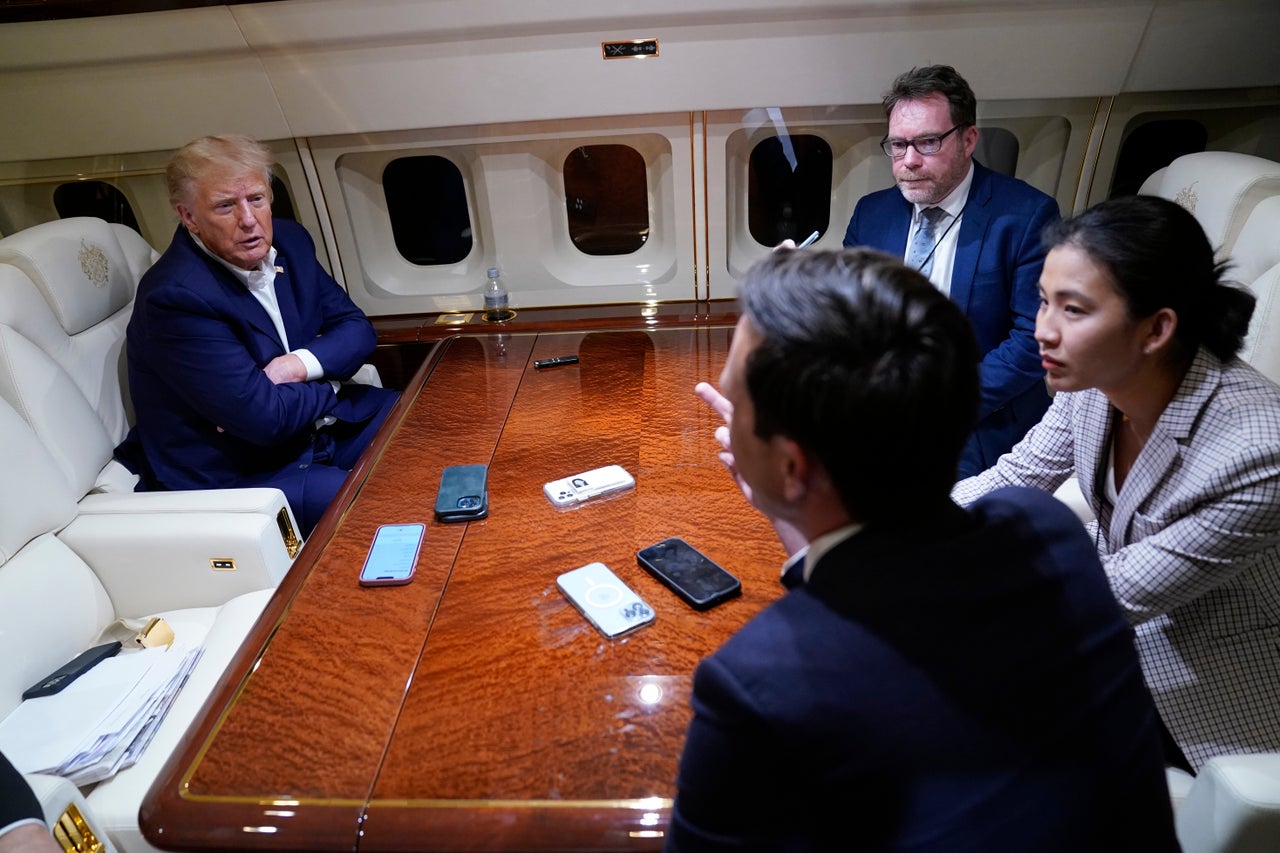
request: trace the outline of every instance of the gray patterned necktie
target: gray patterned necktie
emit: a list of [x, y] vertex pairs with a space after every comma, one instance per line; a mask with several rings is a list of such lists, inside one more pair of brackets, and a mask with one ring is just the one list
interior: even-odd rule
[[942, 208], [934, 206], [921, 210], [921, 223], [911, 242], [905, 261], [908, 266], [919, 270], [924, 276], [929, 277], [933, 262], [936, 230], [945, 212]]

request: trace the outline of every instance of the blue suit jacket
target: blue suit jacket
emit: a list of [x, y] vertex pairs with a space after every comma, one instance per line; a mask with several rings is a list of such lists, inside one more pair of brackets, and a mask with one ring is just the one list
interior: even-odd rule
[[1119, 612], [1088, 536], [1072, 512], [1040, 490], [1006, 489], [981, 499], [968, 513], [949, 504], [899, 531], [869, 527], [830, 550], [815, 567], [809, 581], [763, 611], [697, 667], [691, 721], [681, 763], [667, 850], [870, 851], [1177, 851], [1156, 718], [1127, 623]]
[[169, 489], [236, 487], [245, 479], [278, 470], [308, 450], [316, 420], [327, 415], [359, 424], [376, 414], [379, 403], [364, 386], [344, 386], [336, 395], [327, 378], [348, 379], [374, 349], [376, 338], [371, 323], [317, 261], [313, 241], [297, 222], [274, 220], [273, 245], [277, 248], [275, 290], [291, 348], [309, 348], [325, 369], [327, 379], [274, 385], [261, 370], [269, 361], [286, 352], [266, 311], [231, 273], [203, 252], [180, 225], [169, 248], [141, 279], [127, 333], [127, 354], [130, 390], [137, 424], [131, 437], [140, 442], [150, 486]]
[[[975, 162], [969, 197], [960, 225], [950, 295], [969, 317], [979, 344], [981, 389], [980, 420], [962, 455], [960, 469], [962, 478], [987, 469], [1039, 420], [1050, 402], [1033, 333], [1039, 304], [1038, 283], [1045, 254], [1039, 237], [1044, 227], [1059, 217], [1055, 200], [1024, 182], [996, 173]], [[876, 248], [899, 257], [904, 257], [913, 208], [895, 186], [863, 197], [857, 204], [844, 238], [844, 245]]]

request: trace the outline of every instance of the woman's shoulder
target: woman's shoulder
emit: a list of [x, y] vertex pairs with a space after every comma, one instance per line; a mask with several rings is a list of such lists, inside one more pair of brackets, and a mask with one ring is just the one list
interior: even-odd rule
[[1188, 420], [1192, 445], [1210, 442], [1222, 452], [1233, 446], [1241, 453], [1255, 458], [1266, 456], [1280, 460], [1280, 387], [1248, 364], [1237, 359], [1224, 363], [1203, 351], [1197, 358], [1188, 377], [1179, 395], [1187, 409], [1182, 415]]
[[1217, 386], [1211, 396], [1210, 406], [1212, 410], [1239, 420], [1242, 426], [1254, 426], [1280, 437], [1280, 387], [1252, 366], [1238, 359], [1225, 363], [1219, 362]]

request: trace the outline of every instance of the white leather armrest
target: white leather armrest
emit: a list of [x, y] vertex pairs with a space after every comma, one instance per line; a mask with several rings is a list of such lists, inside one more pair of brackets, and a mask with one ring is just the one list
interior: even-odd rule
[[86, 495], [79, 504], [80, 513], [122, 513], [129, 514], [154, 513], [217, 512], [274, 514], [288, 506], [282, 491], [274, 488], [236, 488], [181, 491], [107, 492]]
[[379, 373], [376, 367], [371, 363], [364, 363], [352, 376], [347, 382], [355, 384], [363, 384], [381, 388], [383, 387]]
[[[83, 512], [57, 535], [96, 573], [119, 615], [130, 617], [183, 608], [218, 606], [244, 593], [276, 587], [289, 569], [293, 558], [286, 546], [275, 514], [256, 512], [181, 511], [171, 506], [156, 512]], [[169, 496], [201, 493], [164, 493]]]
[[1175, 818], [1178, 837], [1186, 853], [1266, 853], [1280, 849], [1280, 753], [1222, 755], [1212, 758], [1202, 767]]
[[[94, 845], [88, 836], [95, 837], [103, 853], [115, 853], [115, 849], [102, 826], [94, 817], [84, 797], [76, 786], [62, 777], [40, 774], [23, 774], [43, 809], [45, 821], [52, 830], [55, 840], [66, 849], [92, 849]], [[68, 848], [63, 843], [65, 838], [75, 842], [80, 846]]]

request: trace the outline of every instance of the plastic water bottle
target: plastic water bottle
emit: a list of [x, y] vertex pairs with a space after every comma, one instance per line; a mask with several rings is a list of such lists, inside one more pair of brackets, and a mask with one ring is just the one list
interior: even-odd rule
[[508, 292], [501, 281], [499, 268], [489, 268], [487, 272], [488, 280], [484, 294], [484, 305], [486, 320], [499, 321], [509, 318]]

